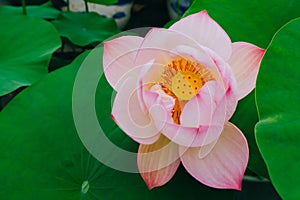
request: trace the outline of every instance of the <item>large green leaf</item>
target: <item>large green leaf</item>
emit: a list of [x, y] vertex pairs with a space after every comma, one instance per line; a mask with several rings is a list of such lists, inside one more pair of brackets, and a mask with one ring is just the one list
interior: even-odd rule
[[254, 91], [253, 91], [246, 97], [240, 101], [236, 110], [234, 114], [230, 120], [232, 122], [239, 127], [239, 128], [245, 135], [247, 139], [250, 152], [248, 165], [249, 169], [257, 174], [267, 178], [269, 178], [265, 163], [258, 149], [255, 138], [254, 131], [255, 126], [258, 121], [258, 116], [255, 101]]
[[299, 188], [300, 176], [300, 150], [299, 152], [300, 136], [299, 132], [300, 126], [300, 70], [299, 66], [300, 60], [300, 18], [297, 18], [280, 29], [273, 39], [263, 59], [261, 68], [258, 76], [256, 92], [256, 97], [260, 120], [256, 127], [256, 134], [257, 142], [268, 167], [271, 180], [280, 195], [285, 199], [300, 199], [300, 192]]
[[[57, 18], [60, 12], [60, 11], [54, 8], [50, 2], [39, 6], [26, 6], [27, 14], [29, 16], [45, 19], [53, 19]], [[15, 15], [23, 15], [23, 12], [22, 7], [10, 6], [1, 6], [0, 9], [0, 14]]]
[[100, 43], [109, 37], [118, 34], [119, 30], [114, 19], [101, 16], [95, 12], [86, 13], [65, 12], [60, 14], [58, 18], [52, 22], [55, 26], [59, 32], [61, 36], [68, 38], [72, 42], [77, 45], [81, 46], [85, 46], [96, 42]]
[[48, 72], [48, 66], [52, 53], [62, 45], [58, 34], [54, 27], [50, 23], [43, 20], [24, 16], [16, 16], [0, 14], [0, 46], [1, 50], [0, 55], [0, 96], [8, 93], [22, 86], [27, 86], [38, 80]]
[[[90, 80], [94, 79], [97, 74], [101, 73], [101, 67], [102, 49], [97, 49], [87, 56], [87, 52], [80, 56], [69, 66], [59, 69], [48, 75], [42, 80], [26, 89], [10, 102], [0, 115], [0, 160], [0, 176], [2, 181], [0, 185], [0, 198], [9, 200], [30, 199], [39, 199], [48, 200], [59, 199], [68, 200], [91, 199], [134, 199], [210, 199], [214, 200], [225, 199], [233, 199], [235, 192], [228, 190], [218, 190], [205, 187], [194, 179], [181, 167], [173, 179], [165, 186], [149, 191], [139, 175], [117, 171], [102, 164], [87, 152], [81, 142], [76, 131], [72, 114], [72, 92], [77, 93], [73, 88], [77, 71], [84, 58], [88, 58], [84, 67], [89, 67], [92, 71], [86, 79], [86, 90], [90, 90]], [[116, 126], [110, 115], [111, 110], [110, 101], [112, 90], [103, 76], [97, 88], [95, 100], [98, 119], [101, 126], [111, 140], [120, 147], [136, 151], [137, 145]], [[89, 93], [82, 93], [81, 109], [82, 115], [91, 106], [84, 101], [84, 96]], [[115, 152], [101, 152], [113, 157]], [[94, 140], [95, 144], [101, 147], [101, 141]], [[123, 164], [126, 165], [126, 158]]]
[[225, 30], [233, 41], [244, 41], [253, 43], [263, 48], [267, 47], [273, 36], [278, 29], [290, 20], [300, 16], [299, 8], [300, 4], [299, 0], [245, 0], [241, 1], [231, 0], [194, 0], [193, 4], [185, 14], [185, 16], [199, 11], [205, 9], [208, 11], [209, 15], [213, 17]]

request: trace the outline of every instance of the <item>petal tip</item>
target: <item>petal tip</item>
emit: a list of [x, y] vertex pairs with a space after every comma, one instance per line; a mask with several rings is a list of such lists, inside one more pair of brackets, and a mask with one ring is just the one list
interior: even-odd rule
[[241, 191], [242, 189], [242, 181], [243, 175], [238, 179], [232, 181], [235, 181], [231, 183], [233, 184], [228, 185], [227, 189], [231, 189]]
[[157, 179], [153, 179], [153, 176], [151, 179], [151, 174], [149, 174], [153, 172], [145, 172], [147, 173], [142, 173], [140, 174], [146, 185], [148, 189], [148, 190], [152, 190], [154, 188], [161, 186], [165, 184], [165, 182], [160, 182], [155, 180]]
[[113, 113], [111, 113], [111, 118], [112, 116], [113, 121], [116, 121], [116, 119]]
[[237, 190], [240, 191], [242, 190], [242, 178], [237, 184], [236, 182], [236, 186], [235, 184], [231, 189]]
[[208, 15], [208, 14], [207, 10], [203, 10], [199, 13], [206, 15]]
[[153, 188], [158, 187], [154, 185], [146, 182], [146, 184], [148, 188], [148, 190], [152, 190]]

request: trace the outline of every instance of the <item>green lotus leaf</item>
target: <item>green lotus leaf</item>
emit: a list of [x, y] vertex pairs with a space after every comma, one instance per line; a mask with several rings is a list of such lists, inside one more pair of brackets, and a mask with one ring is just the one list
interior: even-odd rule
[[94, 43], [99, 43], [112, 36], [118, 33], [119, 30], [114, 19], [105, 17], [93, 12], [86, 13], [66, 12], [62, 12], [57, 19], [52, 22], [59, 32], [62, 37], [66, 37], [68, 39], [73, 43], [80, 46], [85, 46]]
[[300, 179], [300, 153], [299, 149], [300, 137], [299, 133], [300, 125], [300, 70], [299, 66], [300, 60], [300, 17], [288, 23], [280, 29], [274, 37], [263, 59], [257, 80], [256, 97], [259, 114], [259, 122], [256, 127], [256, 133], [257, 143], [268, 168], [271, 180], [276, 189], [283, 199], [300, 199], [300, 192], [298, 186]]
[[[60, 12], [60, 11], [54, 8], [50, 2], [39, 6], [26, 6], [27, 15], [33, 17], [35, 17], [43, 19], [53, 19], [57, 18]], [[1, 6], [0, 9], [0, 14], [13, 15], [23, 15], [23, 11], [22, 7], [10, 6]]]
[[41, 78], [43, 76], [48, 73], [48, 65], [53, 52], [61, 46], [61, 41], [57, 32], [53, 26], [50, 23], [43, 20], [24, 16], [13, 16], [4, 14], [0, 14], [0, 25], [1, 29], [0, 34], [0, 46], [1, 50], [0, 55], [0, 96], [10, 93], [20, 87], [30, 85]]
[[[206, 187], [193, 178], [181, 167], [171, 181], [164, 186], [149, 190], [139, 174], [122, 172], [105, 165], [97, 160], [87, 151], [80, 138], [77, 114], [82, 117], [83, 126], [93, 132], [97, 132], [99, 124], [109, 140], [121, 148], [131, 152], [137, 152], [137, 144], [133, 141], [118, 128], [110, 116], [111, 106], [112, 89], [101, 74], [101, 61], [103, 49], [99, 48], [81, 55], [68, 66], [59, 69], [51, 73], [35, 84], [23, 91], [10, 102], [0, 114], [0, 139], [1, 143], [0, 150], [0, 176], [2, 180], [0, 187], [0, 195], [2, 199], [18, 200], [23, 199], [36, 199], [51, 200], [55, 199], [74, 200], [97, 200], [124, 199], [133, 200], [146, 199], [150, 200], [158, 199], [210, 199], [214, 200], [223, 199], [233, 199], [235, 194], [233, 190], [219, 190]], [[102, 149], [104, 142], [89, 136], [89, 132], [82, 133], [94, 142], [95, 148]], [[81, 72], [86, 80], [86, 90], [82, 91], [77, 86]], [[108, 155], [108, 159], [116, 157], [117, 153], [108, 149], [104, 149], [97, 154]], [[90, 126], [90, 120], [83, 117], [94, 115], [96, 111], [98, 124], [94, 127]], [[121, 159], [124, 166], [132, 161], [125, 157]], [[92, 87], [92, 80], [101, 80]], [[94, 73], [85, 74], [84, 69], [90, 70]], [[93, 87], [96, 89], [93, 94]], [[76, 93], [81, 95], [76, 97]]]

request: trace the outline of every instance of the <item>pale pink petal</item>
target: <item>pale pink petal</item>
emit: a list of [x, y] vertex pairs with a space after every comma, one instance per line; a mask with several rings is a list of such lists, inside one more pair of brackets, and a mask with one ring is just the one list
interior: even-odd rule
[[154, 137], [142, 138], [138, 137], [130, 136], [132, 139], [138, 143], [143, 144], [152, 144], [157, 141], [161, 134], [157, 134], [157, 135], [152, 136]]
[[[135, 67], [134, 60], [138, 49], [142, 42], [143, 38], [136, 36], [124, 36], [105, 42], [104, 45], [103, 63], [104, 73], [108, 81], [113, 88], [118, 92], [118, 88], [121, 84], [122, 80], [125, 80], [124, 76], [131, 70]], [[138, 69], [137, 71], [133, 74], [138, 74]]]
[[[200, 148], [199, 149], [199, 153], [198, 155], [199, 159], [202, 159], [208, 155], [215, 146], [217, 144], [218, 140], [217, 138], [216, 140], [208, 144], [203, 146]], [[183, 148], [184, 152], [187, 150], [185, 149], [184, 148], [184, 147], [180, 149], [181, 152]], [[181, 155], [185, 154], [183, 153], [184, 154], [179, 154]]]
[[232, 51], [231, 46], [231, 41], [227, 33], [223, 30], [221, 26], [216, 23], [208, 14], [206, 11], [203, 11], [198, 13], [190, 15], [180, 20], [171, 26], [169, 29], [178, 31], [187, 36], [195, 40], [199, 44], [207, 47], [211, 49], [226, 60], [228, 60], [230, 56]]
[[217, 82], [215, 81], [209, 81], [200, 89], [198, 94], [185, 104], [180, 117], [180, 121], [182, 126], [198, 128], [202, 125], [211, 125], [212, 123], [212, 118], [214, 111], [216, 107], [215, 96], [215, 87], [217, 87]]
[[[224, 86], [226, 93], [225, 91], [226, 111], [226, 121], [229, 120], [235, 111], [238, 101], [238, 92], [237, 83], [232, 70], [230, 66], [227, 62], [224, 61], [224, 59], [211, 50], [207, 48], [203, 47], [203, 48], [212, 59], [217, 67], [219, 73], [222, 78], [222, 82]], [[222, 93], [222, 91], [220, 92], [216, 92], [218, 93]]]
[[265, 50], [258, 47], [252, 44], [244, 42], [237, 42], [232, 44], [232, 47], [233, 51], [231, 56], [228, 62], [232, 68], [235, 78], [237, 82], [238, 90], [238, 99], [241, 99], [251, 92], [255, 87], [256, 81], [257, 76], [261, 61], [263, 56], [265, 52]]
[[131, 137], [135, 140], [140, 143], [147, 144], [152, 143], [159, 138], [160, 133], [153, 122], [148, 114], [146, 114], [141, 110], [137, 93], [138, 88], [137, 83], [135, 78], [130, 78], [125, 80], [115, 98], [112, 110], [112, 114], [113, 118], [118, 125], [127, 135]]
[[[154, 60], [151, 60], [143, 66], [141, 66], [140, 71], [138, 78], [138, 84], [139, 90], [137, 92], [138, 97], [140, 106], [142, 110], [145, 114], [148, 112], [146, 106], [145, 101], [144, 103], [143, 95], [144, 87], [147, 87], [148, 85], [148, 84], [145, 80], [146, 75], [150, 73], [148, 72], [152, 69], [157, 69], [156, 65], [154, 65]], [[154, 79], [157, 77], [155, 76], [150, 77], [153, 79]]]
[[213, 125], [209, 126], [202, 126], [199, 128], [184, 127], [176, 124], [165, 123], [165, 126], [161, 129], [162, 134], [169, 138], [171, 141], [179, 145], [189, 147], [197, 147], [205, 145], [210, 143], [214, 141], [221, 134], [222, 130], [222, 126]]
[[[176, 48], [177, 53], [183, 53], [185, 52], [193, 58], [200, 63], [205, 65], [212, 73], [216, 81], [217, 81], [223, 85], [223, 87], [215, 87], [214, 98], [213, 98], [215, 102], [219, 102], [223, 97], [225, 93], [226, 109], [226, 121], [230, 119], [236, 108], [237, 104], [237, 85], [233, 73], [229, 64], [224, 61], [224, 59], [219, 56], [213, 51], [207, 47], [201, 46], [197, 49], [190, 47], [181, 45]], [[187, 119], [186, 117], [182, 117], [182, 119]], [[195, 103], [194, 101], [190, 104]], [[212, 87], [209, 88], [212, 90]], [[185, 113], [188, 115], [188, 112]], [[189, 107], [192, 108], [192, 106]]]
[[173, 143], [165, 137], [161, 136], [154, 144], [148, 145], [140, 145], [139, 147], [137, 161], [139, 170], [142, 177], [146, 183], [149, 189], [159, 186], [161, 186], [168, 182], [172, 178], [176, 171], [180, 163], [178, 151], [178, 145]]
[[190, 46], [183, 45], [179, 45], [175, 48], [175, 52], [179, 55], [183, 57], [186, 55], [190, 56], [191, 57], [196, 61], [204, 65], [210, 70], [213, 75], [214, 79], [220, 82], [222, 82], [223, 81], [220, 73], [214, 61], [210, 55], [209, 52], [212, 50], [210, 50], [206, 47], [199, 45], [199, 47], [198, 48], [194, 48]]
[[219, 107], [218, 106], [213, 115], [212, 121], [212, 125], [203, 125], [197, 128], [189, 127], [187, 127], [168, 122], [159, 121], [157, 121], [161, 119], [155, 119], [154, 118], [156, 126], [161, 128], [161, 133], [165, 135], [167, 137], [173, 142], [182, 146], [191, 147], [197, 147], [206, 145], [212, 142], [218, 138], [221, 133], [223, 129], [223, 127], [222, 120], [223, 122], [225, 118], [224, 111], [224, 103], [223, 105]]
[[[144, 67], [140, 70], [139, 80], [141, 80], [141, 85], [144, 85], [164, 82], [162, 75], [166, 69], [169, 69], [168, 64], [171, 64], [173, 58], [183, 58], [192, 62], [195, 61], [204, 65], [211, 71], [213, 75], [217, 80], [221, 80], [221, 77], [219, 76], [219, 72], [214, 62], [204, 49], [202, 47], [198, 46], [194, 48], [190, 46], [184, 45], [179, 45], [170, 50], [166, 50], [162, 52], [162, 47], [157, 50], [156, 55], [154, 51], [155, 47], [146, 47], [143, 45], [147, 45], [147, 38], [145, 38], [145, 42], [142, 45], [138, 53], [137, 62], [142, 61], [139, 65]], [[168, 35], [169, 34], [173, 34], [175, 33], [168, 30], [163, 30], [157, 29], [156, 31], [152, 31], [149, 35], [150, 39], [155, 39], [161, 31]], [[166, 53], [168, 57], [164, 61], [156, 62], [161, 58], [164, 53]], [[150, 63], [148, 67], [144, 64], [141, 63]], [[164, 46], [163, 42], [160, 46]], [[148, 59], [153, 58], [149, 61]], [[169, 48], [168, 46], [164, 48]]]
[[186, 152], [181, 156], [181, 160], [184, 166], [189, 173], [196, 179], [204, 184], [214, 188], [233, 189], [241, 190], [242, 180], [248, 162], [249, 152], [247, 142], [242, 132], [236, 127], [229, 122], [225, 124], [224, 129], [216, 144], [211, 144], [205, 152], [201, 152], [201, 148], [189, 148], [187, 151], [184, 146], [181, 150]]
[[[203, 52], [200, 48], [201, 48], [194, 40], [179, 32], [167, 29], [153, 28], [148, 32], [143, 41], [138, 51], [135, 63], [137, 65], [142, 65], [148, 62], [153, 59], [160, 65], [167, 65], [171, 62], [173, 57], [178, 55], [176, 49], [179, 45], [183, 45], [191, 47]], [[206, 58], [210, 59], [209, 58], [206, 54]]]

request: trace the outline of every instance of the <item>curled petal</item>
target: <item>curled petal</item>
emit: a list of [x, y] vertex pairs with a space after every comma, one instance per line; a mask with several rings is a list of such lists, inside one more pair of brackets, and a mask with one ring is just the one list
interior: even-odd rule
[[[136, 36], [124, 36], [105, 42], [104, 47], [103, 62], [104, 72], [107, 79], [111, 86], [117, 91], [118, 91], [122, 81], [126, 79], [125, 77], [127, 73], [135, 67], [134, 61], [137, 51], [143, 40], [143, 38]], [[136, 75], [138, 72], [136, 69]]]
[[214, 122], [212, 122], [212, 117], [215, 110], [217, 101], [216, 102], [215, 95], [215, 89], [217, 86], [217, 82], [215, 81], [209, 81], [201, 88], [198, 94], [185, 104], [181, 114], [180, 121], [182, 126], [198, 128], [202, 125], [210, 125]]
[[206, 66], [213, 75], [213, 78], [218, 81], [221, 82], [223, 81], [220, 73], [214, 61], [207, 50], [209, 48], [203, 47], [205, 46], [200, 46], [196, 48], [194, 48], [190, 46], [183, 45], [179, 45], [175, 48], [175, 52], [180, 55], [188, 55], [192, 57], [197, 62]]
[[199, 44], [207, 47], [211, 49], [226, 60], [228, 60], [230, 56], [232, 51], [231, 46], [231, 41], [229, 37], [225, 31], [211, 18], [206, 11], [203, 11], [198, 13], [190, 15], [184, 18], [172, 25], [169, 29], [178, 31], [187, 36], [195, 40]]
[[186, 152], [181, 156], [181, 160], [183, 164], [186, 169], [194, 178], [198, 180], [204, 184], [215, 188], [234, 189], [241, 190], [242, 178], [244, 174], [248, 161], [249, 153], [247, 142], [244, 136], [240, 130], [229, 122], [225, 124], [224, 129], [221, 135], [218, 139], [216, 143], [209, 144], [203, 152], [201, 149], [203, 147], [197, 148], [191, 148], [187, 149], [184, 147], [179, 149]]
[[112, 113], [113, 118], [120, 128], [128, 135], [138, 142], [144, 144], [150, 144], [156, 141], [159, 137], [160, 133], [151, 119], [148, 114], [145, 114], [140, 107], [137, 91], [138, 91], [136, 79], [130, 77], [125, 80], [115, 98], [113, 106]]
[[[237, 106], [238, 100], [238, 92], [237, 83], [230, 65], [224, 61], [224, 59], [216, 54], [215, 52], [207, 48], [203, 47], [205, 50], [210, 56], [214, 62], [217, 67], [218, 71], [218, 72], [222, 78], [222, 82], [224, 86], [225, 90], [225, 94], [226, 108], [226, 121], [230, 119], [234, 112]], [[216, 92], [219, 93], [221, 92]]]
[[[149, 62], [142, 66], [141, 65], [140, 72], [138, 78], [138, 86], [139, 88], [137, 92], [138, 97], [140, 106], [142, 110], [145, 114], [148, 112], [146, 106], [143, 96], [144, 87], [147, 87], [148, 85], [148, 84], [145, 80], [146, 75], [152, 74], [148, 72], [152, 69], [156, 69], [155, 65], [154, 64], [154, 60], [150, 60]], [[155, 76], [150, 77], [154, 79], [157, 77]]]
[[[224, 99], [218, 102], [214, 111], [213, 111], [211, 119], [208, 124], [197, 126], [199, 127], [193, 127], [193, 125], [197, 125], [199, 122], [191, 119], [187, 119], [184, 121], [185, 125], [179, 125], [174, 123], [172, 117], [171, 113], [163, 102], [159, 100], [159, 95], [151, 91], [144, 91], [144, 99], [156, 127], [164, 135], [168, 138], [173, 142], [180, 145], [190, 147], [196, 147], [205, 145], [212, 142], [220, 135], [224, 125], [225, 119], [225, 103]], [[188, 116], [188, 109], [185, 113], [186, 117], [191, 118], [191, 116]], [[206, 122], [206, 118], [201, 121]]]
[[139, 145], [138, 156], [137, 161], [139, 170], [142, 177], [146, 183], [149, 189], [159, 186], [161, 186], [168, 182], [172, 178], [176, 171], [180, 163], [178, 151], [178, 145], [173, 143], [165, 137], [161, 136], [154, 144], [146, 145]]
[[265, 52], [265, 50], [258, 47], [252, 44], [244, 42], [237, 42], [232, 44], [233, 51], [231, 56], [228, 62], [232, 68], [235, 78], [237, 82], [238, 92], [238, 99], [241, 99], [251, 92], [255, 87], [256, 80], [261, 61], [263, 56]]

